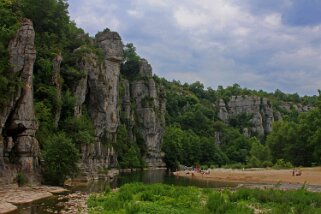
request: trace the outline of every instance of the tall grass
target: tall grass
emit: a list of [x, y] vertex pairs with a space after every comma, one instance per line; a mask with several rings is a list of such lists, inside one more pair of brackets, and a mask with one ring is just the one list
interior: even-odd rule
[[160, 184], [147, 185], [140, 183], [125, 184], [117, 192], [107, 192], [91, 196], [88, 201], [89, 213], [94, 214], [105, 214], [122, 213], [129, 214], [133, 213], [178, 214], [225, 214], [240, 214], [267, 213], [281, 213], [279, 214], [293, 213], [297, 214], [304, 213], [321, 213], [321, 194], [309, 192], [304, 189], [293, 191], [246, 189], [239, 189], [235, 191], [226, 190], [220, 191], [209, 189], [203, 189], [192, 187], [183, 187]]

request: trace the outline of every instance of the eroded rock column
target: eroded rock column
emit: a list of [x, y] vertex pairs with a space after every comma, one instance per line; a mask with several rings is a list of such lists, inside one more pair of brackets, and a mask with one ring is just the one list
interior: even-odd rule
[[[17, 87], [16, 92], [8, 103], [10, 103], [1, 114], [1, 127], [3, 130], [2, 152], [7, 159], [4, 164], [8, 165], [13, 164], [17, 171], [34, 176], [39, 166], [39, 145], [35, 136], [38, 126], [35, 116], [34, 110], [33, 93], [33, 68], [36, 57], [36, 53], [34, 43], [35, 32], [31, 21], [27, 19], [23, 19], [21, 26], [17, 33], [15, 38], [10, 42], [9, 47], [10, 62], [12, 66], [12, 71], [21, 82], [21, 86]], [[8, 156], [10, 153], [11, 159], [9, 160]]]

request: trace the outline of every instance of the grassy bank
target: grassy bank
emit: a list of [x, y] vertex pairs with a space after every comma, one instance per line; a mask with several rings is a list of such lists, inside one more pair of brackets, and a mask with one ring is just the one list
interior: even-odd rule
[[104, 213], [146, 213], [165, 214], [169, 213], [174, 214], [184, 214], [189, 213], [193, 214], [210, 213], [248, 214], [255, 213], [269, 213], [273, 214], [300, 213], [321, 213], [321, 193], [317, 193], [309, 192], [303, 189], [294, 191], [247, 189], [239, 189], [235, 191], [226, 190], [220, 191], [209, 189], [204, 189], [193, 187], [183, 187], [166, 185], [162, 184], [146, 185], [138, 183], [124, 185], [116, 192], [108, 190], [104, 193], [97, 195], [93, 195], [88, 199], [89, 213], [93, 214]]

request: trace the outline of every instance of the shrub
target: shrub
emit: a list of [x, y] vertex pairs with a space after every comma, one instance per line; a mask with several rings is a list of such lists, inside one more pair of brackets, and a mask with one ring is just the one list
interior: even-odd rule
[[16, 176], [16, 181], [19, 187], [24, 186], [27, 182], [28, 184], [28, 179], [25, 174], [21, 173], [23, 172], [18, 172]]
[[223, 197], [221, 193], [219, 192], [214, 192], [209, 195], [207, 203], [207, 207], [211, 214], [212, 213], [224, 213], [230, 205], [230, 202], [226, 202]]
[[286, 161], [282, 159], [278, 159], [274, 165], [273, 168], [277, 169], [281, 169], [285, 168], [285, 169], [289, 168], [293, 168], [293, 166], [290, 162], [286, 162]]
[[46, 183], [54, 185], [63, 185], [64, 181], [69, 177], [72, 177], [76, 175], [78, 171], [77, 162], [79, 159], [79, 155], [77, 150], [71, 139], [67, 137], [64, 133], [59, 133], [52, 136], [48, 136], [48, 138], [45, 144], [43, 155], [45, 165], [44, 167], [44, 171], [43, 175]]

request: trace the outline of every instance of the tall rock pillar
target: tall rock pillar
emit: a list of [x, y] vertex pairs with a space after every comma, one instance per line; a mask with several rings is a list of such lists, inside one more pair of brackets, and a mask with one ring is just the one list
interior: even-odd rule
[[[3, 128], [4, 146], [3, 151], [4, 157], [11, 153], [12, 160], [17, 167], [17, 171], [33, 176], [35, 175], [38, 167], [39, 159], [39, 147], [38, 142], [35, 136], [38, 126], [35, 116], [33, 98], [33, 68], [36, 57], [36, 53], [34, 45], [34, 40], [35, 34], [31, 20], [24, 19], [14, 39], [10, 42], [9, 47], [10, 62], [13, 67], [12, 70], [17, 76], [21, 83], [9, 104], [4, 110], [1, 115], [1, 128]], [[9, 160], [5, 161], [10, 164]]]

